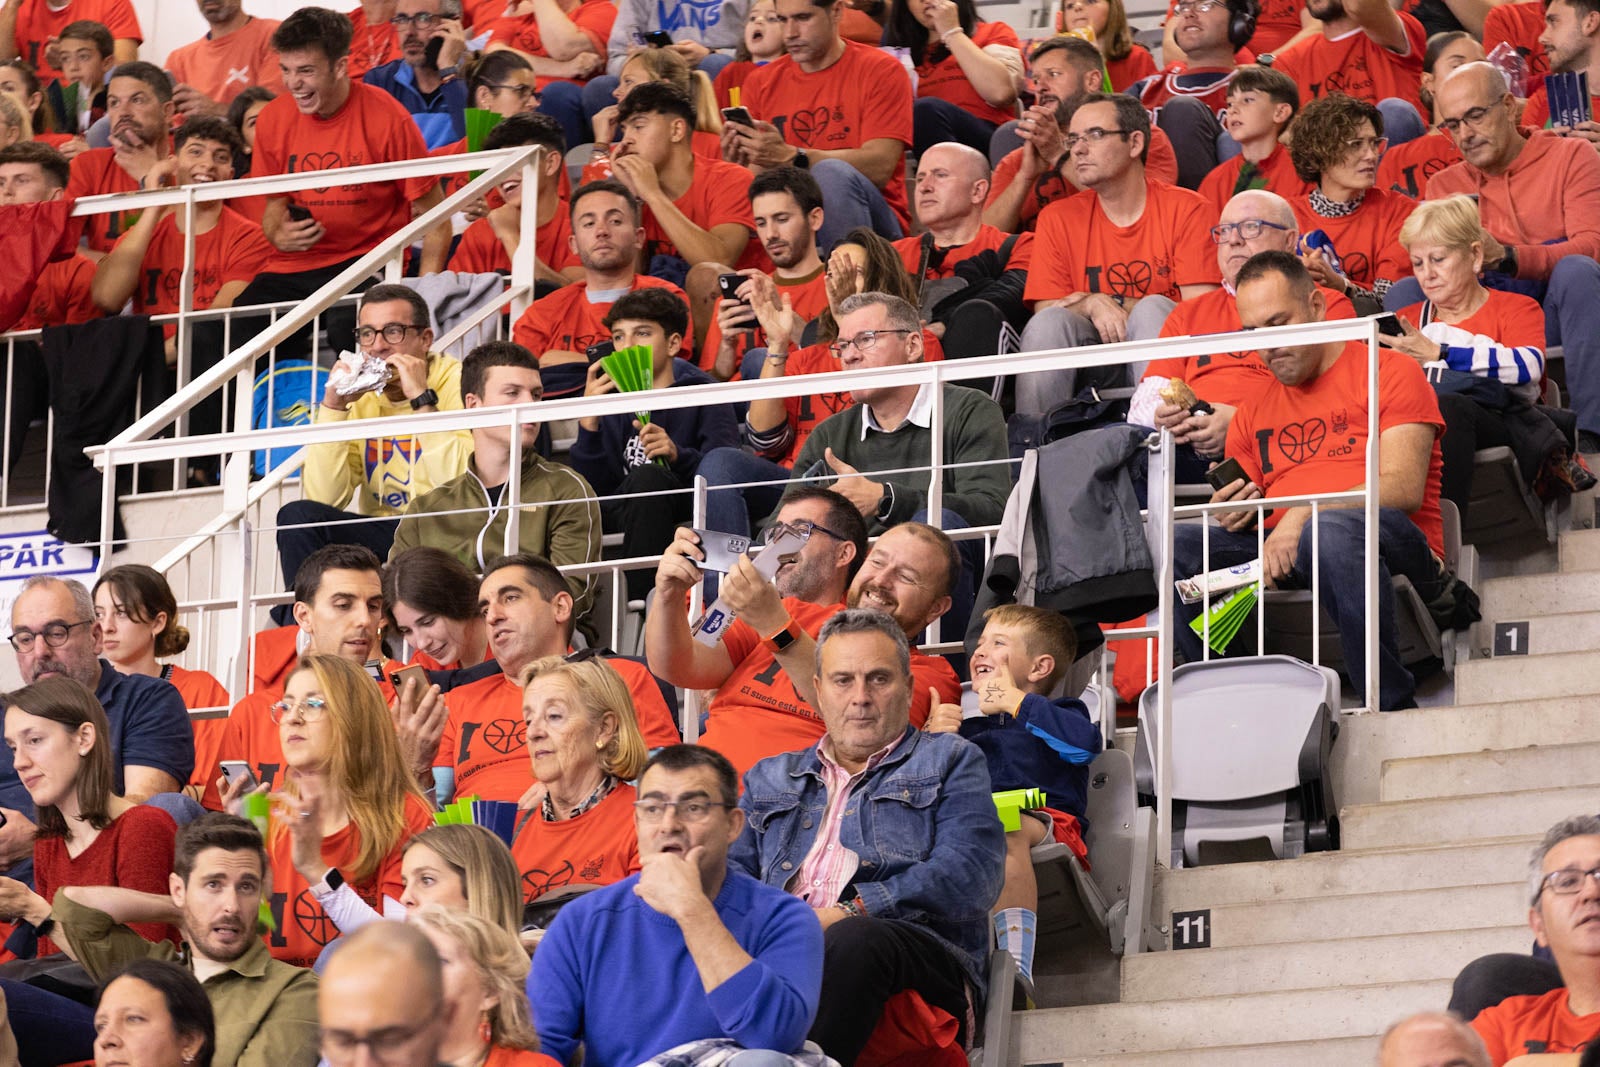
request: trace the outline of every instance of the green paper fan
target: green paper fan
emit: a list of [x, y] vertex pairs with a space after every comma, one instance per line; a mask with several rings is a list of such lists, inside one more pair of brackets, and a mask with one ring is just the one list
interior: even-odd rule
[[[496, 112], [473, 108], [468, 108], [464, 111], [466, 135], [466, 146], [469, 153], [480, 151], [489, 132], [502, 121], [503, 117]], [[469, 180], [474, 180], [482, 174], [482, 169], [469, 173]]]

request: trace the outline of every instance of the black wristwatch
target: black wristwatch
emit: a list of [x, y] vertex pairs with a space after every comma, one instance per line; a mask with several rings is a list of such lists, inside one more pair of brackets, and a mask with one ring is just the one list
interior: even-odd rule
[[34, 925], [34, 929], [36, 936], [40, 938], [49, 937], [56, 926], [56, 922], [52, 916], [47, 916], [41, 923]]
[[331, 894], [344, 885], [346, 880], [340, 871], [335, 867], [330, 867], [324, 875], [321, 884], [326, 887], [326, 892]]
[[1518, 261], [1514, 246], [1506, 245], [1504, 249], [1504, 254], [1496, 269], [1500, 272], [1510, 277], [1516, 277], [1518, 270]]
[[429, 388], [408, 402], [413, 410], [419, 410], [424, 407], [433, 406], [437, 406], [439, 399], [438, 395], [435, 390]]
[[893, 484], [887, 481], [883, 484], [883, 488], [875, 515], [876, 519], [880, 522], [887, 522], [890, 515], [893, 511], [895, 499]]
[[809, 159], [807, 154], [804, 149], [797, 149], [796, 153], [791, 162], [793, 166], [803, 169], [809, 169]]

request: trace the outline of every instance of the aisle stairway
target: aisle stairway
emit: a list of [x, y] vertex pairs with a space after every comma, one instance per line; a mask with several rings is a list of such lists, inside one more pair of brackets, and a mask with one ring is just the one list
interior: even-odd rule
[[1457, 705], [1386, 714], [1345, 715], [1334, 752], [1345, 849], [1288, 861], [1157, 872], [1154, 913], [1172, 941], [1171, 913], [1209, 910], [1210, 947], [1143, 954], [1123, 960], [1119, 1003], [1021, 1012], [1013, 1064], [1348, 1067], [1373, 1062], [1377, 1034], [1406, 1013], [1444, 1007], [1453, 977], [1464, 963], [1487, 952], [1528, 950], [1525, 877], [1528, 852], [1548, 825], [1569, 814], [1600, 812], [1600, 588], [1600, 530], [1563, 534], [1559, 572], [1482, 581], [1485, 646], [1492, 645], [1492, 623], [1528, 621], [1526, 655], [1471, 660], [1457, 665]]

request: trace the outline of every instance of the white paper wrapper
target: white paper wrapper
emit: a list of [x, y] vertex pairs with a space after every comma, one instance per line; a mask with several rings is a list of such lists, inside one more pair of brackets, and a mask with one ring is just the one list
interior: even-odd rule
[[1201, 601], [1208, 591], [1213, 602], [1240, 588], [1261, 583], [1262, 575], [1260, 560], [1256, 559], [1245, 563], [1208, 572], [1188, 578], [1177, 580], [1175, 584], [1181, 600], [1186, 604], [1193, 604]]
[[390, 380], [392, 373], [391, 368], [379, 357], [346, 351], [342, 353], [330, 372], [329, 379], [340, 396], [350, 397], [382, 389]]

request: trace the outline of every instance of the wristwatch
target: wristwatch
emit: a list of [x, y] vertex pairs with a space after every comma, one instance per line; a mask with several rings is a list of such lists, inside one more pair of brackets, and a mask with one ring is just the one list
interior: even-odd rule
[[437, 71], [442, 80], [448, 81], [457, 77], [460, 69], [458, 64]]
[[809, 169], [809, 159], [807, 154], [804, 149], [797, 149], [795, 155], [791, 161], [793, 166], [803, 169]]
[[782, 653], [797, 641], [803, 632], [797, 622], [791, 616], [784, 628], [773, 634], [761, 639], [761, 644], [775, 654]]
[[437, 406], [439, 398], [435, 390], [429, 388], [408, 402], [413, 410], [419, 410], [424, 407]]
[[893, 484], [886, 481], [883, 485], [883, 489], [875, 515], [876, 519], [881, 522], [887, 522], [888, 518], [893, 511], [895, 499]]
[[1496, 269], [1500, 272], [1510, 277], [1516, 277], [1518, 272], [1518, 261], [1514, 246], [1506, 245], [1504, 249], [1504, 254]]
[[327, 871], [318, 885], [311, 887], [314, 895], [320, 898], [335, 892], [344, 885], [346, 880], [337, 868], [330, 867]]

